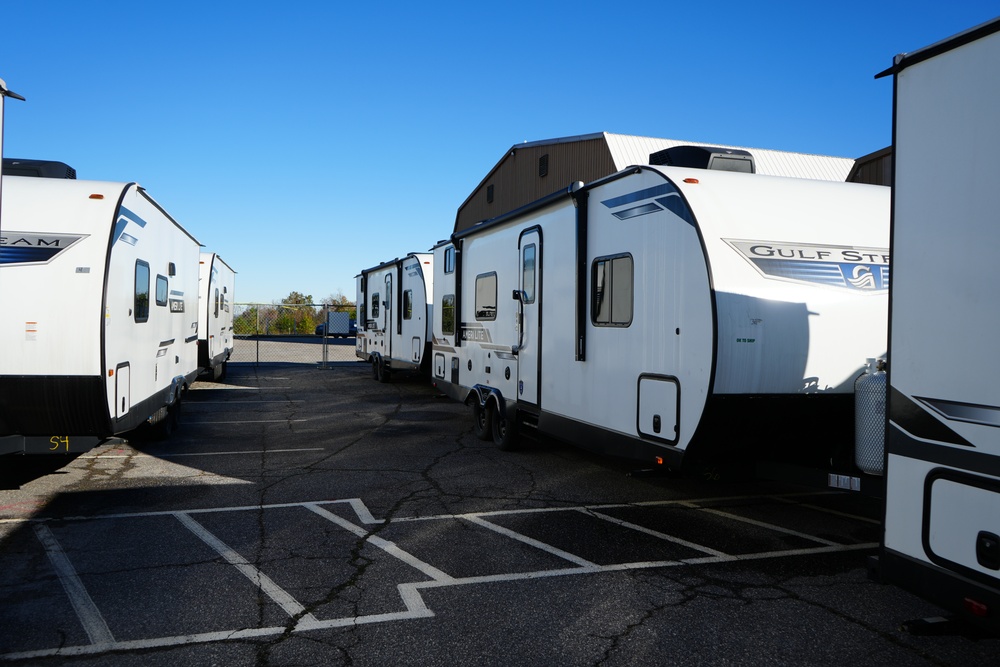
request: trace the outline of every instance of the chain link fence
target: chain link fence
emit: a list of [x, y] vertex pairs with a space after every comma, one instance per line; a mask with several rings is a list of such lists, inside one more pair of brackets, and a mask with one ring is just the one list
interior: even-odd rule
[[323, 368], [332, 362], [355, 361], [356, 321], [356, 307], [352, 304], [280, 304], [234, 303], [234, 348], [230, 361], [257, 364], [278, 362], [316, 364]]

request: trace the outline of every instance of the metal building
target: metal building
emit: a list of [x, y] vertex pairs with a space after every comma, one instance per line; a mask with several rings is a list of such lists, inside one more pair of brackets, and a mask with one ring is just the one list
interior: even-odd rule
[[746, 147], [617, 134], [602, 132], [519, 144], [512, 146], [458, 209], [454, 231], [462, 231], [481, 221], [509, 212], [561, 189], [576, 181], [591, 182], [632, 165], [649, 164], [650, 154], [678, 146], [711, 146], [748, 151], [753, 157], [757, 173], [844, 182], [855, 165], [855, 159], [824, 156]]

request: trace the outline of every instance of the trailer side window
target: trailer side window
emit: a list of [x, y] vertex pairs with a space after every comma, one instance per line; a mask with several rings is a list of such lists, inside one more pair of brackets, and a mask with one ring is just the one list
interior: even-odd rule
[[156, 278], [156, 284], [155, 301], [157, 306], [166, 306], [168, 302], [168, 280], [165, 276], [157, 275]]
[[412, 319], [413, 309], [413, 290], [405, 290], [403, 293], [403, 315], [405, 320], [409, 320]]
[[445, 249], [444, 258], [444, 274], [450, 274], [455, 272], [455, 249], [453, 246]]
[[630, 254], [595, 259], [592, 268], [592, 281], [591, 316], [593, 324], [599, 326], [629, 326], [632, 320], [633, 298], [633, 260]]
[[441, 321], [443, 334], [455, 334], [456, 329], [455, 325], [456, 321], [455, 312], [455, 295], [451, 294], [442, 296], [442, 314]]
[[497, 276], [495, 272], [483, 274], [476, 277], [476, 290], [475, 311], [477, 320], [495, 320], [497, 311]]
[[380, 302], [379, 297], [379, 293], [373, 293], [371, 300], [371, 310], [372, 318], [377, 318], [379, 315]]
[[220, 306], [220, 294], [218, 288], [216, 288], [214, 294], [215, 299], [214, 300], [214, 317], [218, 318], [219, 314]]
[[533, 243], [524, 248], [523, 252], [522, 275], [522, 289], [525, 293], [525, 298], [524, 303], [530, 304], [534, 302], [535, 298], [535, 265], [536, 247]]
[[133, 311], [134, 321], [138, 323], [147, 321], [149, 316], [150, 277], [150, 269], [148, 263], [141, 261], [137, 261], [135, 268], [135, 276], [134, 307]]

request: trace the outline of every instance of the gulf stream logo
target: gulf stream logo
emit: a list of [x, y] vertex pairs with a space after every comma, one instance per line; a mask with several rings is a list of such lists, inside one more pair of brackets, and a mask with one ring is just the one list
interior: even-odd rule
[[889, 289], [889, 250], [884, 248], [799, 244], [780, 242], [722, 239], [755, 268], [765, 278], [790, 282], [821, 285], [869, 293], [883, 293]]
[[51, 261], [59, 254], [77, 243], [88, 235], [58, 234], [49, 234], [33, 232], [5, 231], [0, 236], [0, 265], [8, 266], [12, 265], [46, 263]]

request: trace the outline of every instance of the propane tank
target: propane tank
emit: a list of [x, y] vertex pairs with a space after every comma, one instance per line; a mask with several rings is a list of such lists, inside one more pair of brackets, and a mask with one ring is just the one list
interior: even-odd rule
[[887, 380], [885, 370], [885, 360], [869, 358], [864, 373], [855, 381], [855, 462], [858, 468], [867, 474], [882, 475], [884, 471], [885, 431]]

